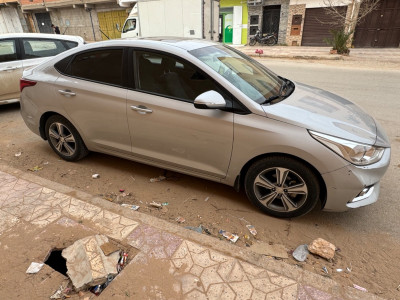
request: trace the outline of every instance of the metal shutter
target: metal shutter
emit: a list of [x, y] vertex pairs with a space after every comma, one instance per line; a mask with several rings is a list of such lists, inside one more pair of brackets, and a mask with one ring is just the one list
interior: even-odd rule
[[[326, 14], [326, 8], [307, 8], [305, 13], [305, 17], [303, 29], [302, 46], [328, 46], [324, 40], [324, 38], [331, 38], [330, 29], [337, 29], [341, 27], [340, 25], [334, 26], [328, 24], [324, 24], [324, 22], [333, 22], [333, 18]], [[346, 13], [347, 6], [342, 6], [340, 7], [335, 7], [342, 13]]]

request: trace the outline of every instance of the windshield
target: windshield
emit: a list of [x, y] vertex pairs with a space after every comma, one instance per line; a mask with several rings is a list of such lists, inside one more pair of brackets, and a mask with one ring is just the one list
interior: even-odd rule
[[254, 101], [260, 104], [265, 102], [269, 98], [279, 95], [280, 89], [283, 83], [281, 79], [262, 65], [249, 57], [240, 52], [222, 45], [215, 46], [210, 46], [190, 51], [190, 53], [217, 72], [222, 76], [229, 81], [247, 96]]

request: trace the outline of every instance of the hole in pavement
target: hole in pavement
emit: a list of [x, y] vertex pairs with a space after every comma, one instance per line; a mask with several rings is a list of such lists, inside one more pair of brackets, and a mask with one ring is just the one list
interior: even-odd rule
[[45, 263], [56, 271], [66, 276], [67, 276], [67, 269], [66, 262], [65, 258], [61, 255], [63, 249], [53, 249], [50, 253]]

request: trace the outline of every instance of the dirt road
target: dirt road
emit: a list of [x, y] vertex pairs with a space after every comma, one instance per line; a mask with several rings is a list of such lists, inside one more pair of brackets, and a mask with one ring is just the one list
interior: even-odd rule
[[[19, 103], [0, 106], [0, 155], [1, 161], [25, 171], [37, 167], [36, 175], [97, 195], [119, 204], [126, 203], [140, 205], [140, 211], [173, 222], [180, 216], [186, 220], [180, 226], [196, 226], [203, 225], [216, 238], [220, 238], [218, 231], [223, 229], [240, 235], [237, 245], [244, 247], [251, 244], [254, 239], [244, 225], [253, 224], [258, 232], [256, 239], [266, 242], [285, 245], [289, 252], [301, 244], [307, 244], [316, 238], [321, 237], [333, 243], [340, 249], [332, 263], [310, 256], [306, 263], [299, 263], [290, 257], [287, 261], [319, 274], [330, 277], [345, 285], [357, 284], [382, 297], [393, 299], [400, 299], [400, 291], [396, 290], [400, 283], [400, 241], [399, 228], [389, 229], [398, 225], [398, 206], [388, 207], [384, 204], [398, 199], [399, 165], [399, 155], [398, 150], [400, 142], [400, 122], [393, 111], [397, 109], [399, 104], [388, 105], [380, 108], [381, 112], [376, 111], [377, 115], [385, 114], [389, 120], [382, 122], [392, 141], [394, 150], [392, 164], [382, 183], [381, 196], [379, 202], [371, 206], [339, 214], [327, 213], [316, 210], [304, 217], [288, 220], [281, 220], [264, 215], [250, 204], [243, 193], [237, 193], [230, 187], [196, 178], [101, 154], [93, 153], [78, 163], [69, 163], [61, 160], [54, 154], [49, 145], [27, 129], [19, 113]], [[292, 68], [294, 76], [309, 72], [307, 63], [294, 66], [274, 61], [272, 65], [287, 67], [283, 71], [291, 72]], [[149, 208], [148, 202], [169, 203], [161, 209]], [[166, 176], [167, 180], [151, 183], [150, 179], [161, 175]], [[330, 91], [340, 92], [340, 84], [332, 82]], [[379, 98], [379, 89], [371, 91], [371, 99]], [[351, 272], [337, 272], [336, 269], [351, 269]], [[399, 86], [395, 84], [391, 87], [399, 94]], [[100, 174], [100, 178], [96, 179], [91, 178], [94, 173]], [[329, 270], [327, 275], [321, 268], [325, 266]], [[370, 107], [367, 111], [374, 115], [374, 110]], [[367, 88], [371, 89], [369, 82], [364, 82]], [[372, 100], [366, 99], [366, 105]]]

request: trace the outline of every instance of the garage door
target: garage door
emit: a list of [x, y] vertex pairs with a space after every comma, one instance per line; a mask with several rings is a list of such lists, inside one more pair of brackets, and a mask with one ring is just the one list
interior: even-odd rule
[[120, 38], [121, 37], [121, 33], [116, 29], [116, 24], [120, 24], [119, 25], [121, 29], [128, 15], [125, 10], [118, 10], [116, 11], [100, 12], [98, 13], [98, 17], [100, 29], [103, 33], [102, 34], [102, 39], [107, 41], [108, 37], [112, 39]]
[[364, 19], [356, 28], [353, 45], [357, 47], [399, 47], [400, 41], [400, 0], [381, 0], [379, 8], [368, 15]]
[[[327, 46], [327, 43], [323, 40], [331, 37], [330, 30], [341, 27], [340, 25], [332, 26], [333, 18], [326, 13], [326, 8], [307, 8], [305, 13], [305, 17], [303, 29], [302, 46]], [[341, 13], [346, 14], [347, 6], [335, 7]]]

